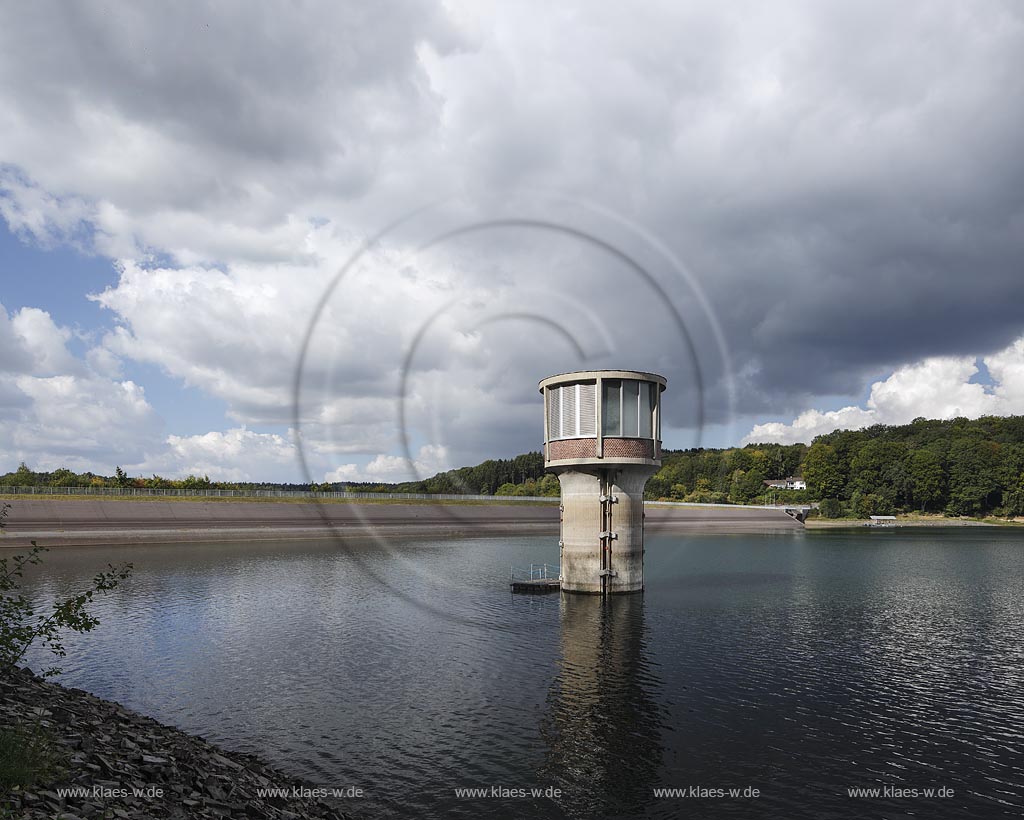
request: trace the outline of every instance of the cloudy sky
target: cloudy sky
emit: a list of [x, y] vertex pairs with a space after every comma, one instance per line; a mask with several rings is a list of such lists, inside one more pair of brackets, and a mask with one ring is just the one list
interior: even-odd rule
[[961, 415], [1024, 413], [1024, 6], [1015, 0], [868, 2], [489, 3], [385, 0], [374, 3], [7, 3], [0, 8], [0, 469], [30, 466], [241, 479], [397, 479], [538, 448], [542, 424], [536, 382], [551, 373], [612, 365], [657, 371], [668, 377], [666, 447], [806, 440], [830, 429]]

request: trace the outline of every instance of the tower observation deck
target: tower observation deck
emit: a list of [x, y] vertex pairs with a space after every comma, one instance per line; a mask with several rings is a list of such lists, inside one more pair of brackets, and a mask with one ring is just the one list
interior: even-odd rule
[[562, 590], [605, 595], [643, 591], [643, 493], [647, 480], [661, 467], [661, 395], [668, 383], [662, 376], [641, 371], [605, 370], [567, 373], [544, 378], [538, 386], [544, 398], [544, 466], [559, 477], [562, 503], [560, 539]]

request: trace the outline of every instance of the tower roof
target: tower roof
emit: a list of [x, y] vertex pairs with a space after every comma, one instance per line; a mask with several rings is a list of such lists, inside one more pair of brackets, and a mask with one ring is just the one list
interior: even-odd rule
[[659, 383], [661, 392], [667, 388], [667, 380], [662, 375], [644, 371], [622, 370], [584, 370], [567, 372], [546, 377], [539, 382], [538, 389], [542, 392], [545, 387], [566, 382], [593, 380], [598, 378], [607, 379], [629, 379]]

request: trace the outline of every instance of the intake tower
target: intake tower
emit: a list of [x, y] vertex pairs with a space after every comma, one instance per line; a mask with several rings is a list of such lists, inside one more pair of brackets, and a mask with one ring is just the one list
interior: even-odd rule
[[647, 480], [661, 467], [661, 395], [668, 383], [662, 376], [641, 371], [603, 370], [567, 373], [546, 378], [538, 386], [544, 398], [544, 466], [558, 476], [561, 489], [561, 587], [564, 591], [607, 595], [643, 591], [643, 493]]

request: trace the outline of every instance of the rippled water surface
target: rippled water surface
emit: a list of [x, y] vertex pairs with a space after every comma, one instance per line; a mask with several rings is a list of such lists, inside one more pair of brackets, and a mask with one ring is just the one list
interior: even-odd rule
[[[648, 538], [645, 594], [609, 600], [572, 596], [511, 596], [507, 586], [508, 565], [558, 560], [555, 538], [496, 538], [351, 545], [302, 541], [51, 550], [31, 590], [44, 598], [79, 584], [108, 562], [133, 560], [136, 573], [124, 588], [98, 603], [99, 629], [70, 641], [63, 680], [239, 751], [257, 753], [289, 772], [327, 787], [360, 786], [366, 796], [349, 807], [365, 817], [880, 817], [969, 818], [1020, 816], [1024, 794], [1024, 542], [1014, 530], [897, 530]], [[455, 788], [561, 789], [561, 797], [459, 798]], [[953, 797], [849, 797], [848, 788], [952, 789]], [[725, 797], [657, 797], [655, 788], [726, 789]], [[731, 797], [727, 790], [749, 788], [760, 796]]]

